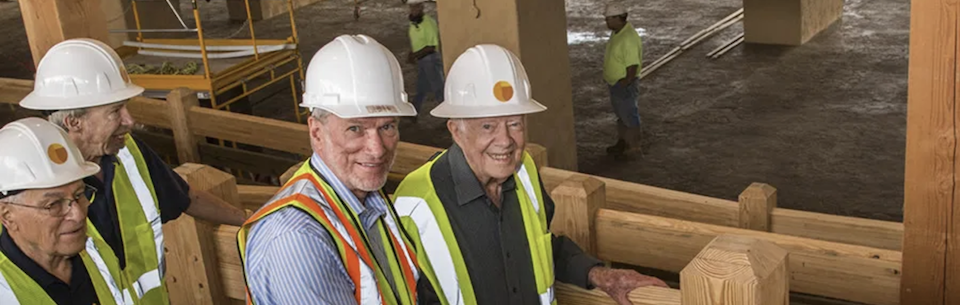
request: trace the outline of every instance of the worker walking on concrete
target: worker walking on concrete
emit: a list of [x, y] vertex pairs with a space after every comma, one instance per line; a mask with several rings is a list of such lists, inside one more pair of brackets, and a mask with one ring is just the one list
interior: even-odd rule
[[89, 218], [98, 234], [108, 243], [116, 255], [124, 274], [123, 293], [126, 301], [144, 304], [168, 304], [169, 300], [164, 281], [164, 242], [162, 224], [177, 218], [184, 212], [191, 216], [218, 224], [241, 225], [246, 218], [243, 211], [206, 192], [194, 190], [153, 151], [142, 142], [131, 135], [135, 122], [126, 108], [127, 101], [141, 94], [145, 90], [131, 82], [118, 55], [107, 44], [91, 39], [71, 39], [59, 43], [50, 49], [39, 63], [34, 90], [19, 103], [22, 107], [46, 112], [50, 121], [66, 130], [69, 136], [86, 160], [99, 164], [102, 171], [93, 176], [85, 178], [84, 182], [98, 190], [88, 195], [91, 199]]
[[444, 98], [444, 79], [442, 58], [439, 47], [439, 31], [437, 21], [424, 12], [424, 4], [428, 0], [408, 0], [410, 10], [409, 19], [411, 23], [409, 27], [409, 36], [412, 48], [407, 61], [417, 64], [417, 74], [416, 93], [412, 102], [418, 112], [422, 110], [422, 105], [428, 94], [432, 93], [436, 101], [442, 102]]
[[247, 287], [249, 304], [364, 304], [414, 305], [417, 299], [415, 288], [419, 274], [414, 255], [389, 199], [381, 190], [394, 160], [399, 139], [398, 120], [400, 116], [412, 116], [417, 113], [405, 95], [399, 63], [392, 53], [371, 37], [342, 35], [323, 47], [314, 55], [307, 69], [302, 107], [311, 108], [312, 114], [308, 121], [310, 140], [314, 153], [272, 199], [245, 223], [238, 234], [238, 239]]
[[0, 171], [0, 220], [2, 227], [0, 234], [0, 304], [9, 305], [95, 304], [124, 305], [118, 283], [121, 275], [118, 261], [113, 252], [87, 223], [88, 200], [85, 194], [86, 185], [82, 179], [98, 173], [101, 167], [83, 159], [80, 152], [67, 137], [64, 131], [43, 119], [27, 118], [7, 124], [0, 131]]
[[628, 14], [626, 4], [620, 0], [615, 0], [606, 5], [604, 14], [607, 27], [613, 32], [606, 46], [603, 70], [604, 79], [609, 86], [610, 97], [614, 112], [617, 117], [617, 124], [618, 138], [617, 143], [606, 148], [607, 154], [620, 155], [636, 152], [642, 153], [641, 144], [641, 119], [639, 115], [638, 102], [640, 85], [638, 76], [641, 72], [642, 62], [642, 44], [640, 36], [634, 27], [627, 20]]
[[600, 287], [621, 304], [629, 304], [626, 294], [635, 288], [648, 285], [667, 286], [661, 280], [632, 271], [611, 269], [587, 254], [569, 238], [552, 235], [549, 228], [555, 205], [545, 190], [533, 160], [524, 150], [526, 142], [526, 115], [547, 110], [544, 106], [532, 99], [529, 82], [519, 59], [506, 49], [495, 45], [478, 45], [463, 53], [452, 66], [446, 85], [448, 91], [465, 93], [452, 96], [430, 112], [434, 116], [448, 119], [447, 126], [455, 142], [450, 148], [407, 176], [396, 190], [396, 208], [403, 224], [411, 234], [423, 274], [420, 295], [424, 304], [480, 304], [484, 305], [555, 304], [554, 281], [558, 280], [585, 288]]

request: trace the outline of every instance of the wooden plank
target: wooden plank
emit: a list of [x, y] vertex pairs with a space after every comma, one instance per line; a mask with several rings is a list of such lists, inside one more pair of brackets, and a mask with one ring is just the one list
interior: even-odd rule
[[177, 152], [178, 159], [180, 163], [193, 163], [200, 162], [200, 154], [198, 148], [198, 143], [191, 130], [188, 115], [189, 110], [195, 107], [199, 107], [199, 102], [195, 92], [185, 88], [179, 88], [170, 92], [167, 96], [167, 108]]
[[206, 143], [200, 143], [199, 148], [202, 163], [234, 169], [238, 169], [264, 175], [274, 176], [278, 176], [282, 174], [284, 169], [298, 162], [297, 160], [280, 157], [274, 155], [243, 150]]
[[551, 225], [551, 230], [554, 234], [567, 236], [583, 249], [587, 253], [596, 256], [595, 215], [597, 211], [605, 205], [605, 191], [604, 184], [597, 179], [587, 175], [572, 175], [559, 186], [549, 193], [555, 202], [556, 210]]
[[106, 16], [102, 13], [100, 0], [49, 0], [45, 1], [29, 0], [20, 0], [19, 4], [27, 37], [35, 65], [37, 65], [50, 48], [65, 40], [75, 38], [91, 38], [105, 42], [109, 42], [109, 33], [107, 29]]
[[[565, 305], [618, 305], [606, 293], [598, 289], [587, 290], [565, 283], [555, 282], [557, 303]], [[680, 305], [681, 291], [676, 289], [672, 289], [657, 287], [643, 287], [632, 291], [629, 295], [630, 301], [635, 305]]]
[[739, 199], [739, 227], [742, 228], [761, 231], [770, 231], [770, 217], [772, 210], [776, 207], [777, 199], [777, 189], [767, 184], [759, 183], [753, 183], [740, 194]]
[[[166, 243], [167, 267], [166, 282], [170, 297], [170, 303], [174, 305], [187, 304], [227, 304], [227, 300], [222, 288], [214, 231], [217, 226], [194, 218], [188, 215], [181, 215], [178, 219], [164, 224], [164, 235]], [[193, 190], [206, 191], [229, 202], [238, 203], [235, 178], [233, 176], [204, 165], [187, 163], [175, 169], [191, 186]]]
[[33, 90], [34, 80], [28, 80], [8, 78], [0, 78], [0, 96], [0, 103], [9, 104], [19, 104], [20, 101]]
[[681, 270], [712, 240], [723, 233], [758, 238], [773, 242], [791, 253], [788, 268], [790, 274], [792, 291], [812, 294], [878, 305], [890, 305], [899, 304], [899, 290], [901, 253], [895, 251], [858, 246], [701, 223], [654, 216], [601, 209], [596, 220], [598, 255], [601, 259], [676, 272]]
[[225, 225], [220, 225], [216, 230], [214, 235], [216, 240], [217, 255], [222, 276], [221, 281], [226, 296], [233, 299], [245, 300], [245, 284], [241, 267], [239, 251], [237, 240], [237, 233], [240, 227]]
[[771, 221], [772, 228], [771, 232], [781, 234], [843, 243], [899, 251], [902, 247], [904, 228], [903, 223], [851, 217], [777, 208], [772, 212]]
[[[719, 199], [676, 191], [596, 176], [593, 176], [605, 184], [606, 190], [606, 208], [616, 210], [695, 221], [705, 223], [735, 227], [739, 225], [739, 208], [737, 202]], [[543, 167], [541, 171], [541, 177], [547, 190], [552, 190], [575, 172]]]
[[311, 155], [312, 151], [308, 134], [307, 125], [240, 114], [203, 108], [193, 108], [190, 113], [190, 119], [194, 133], [198, 135], [227, 140], [283, 151], [306, 155]]
[[[948, 252], [948, 240], [956, 196], [960, 195], [957, 191], [956, 175], [957, 129], [956, 107], [957, 84], [958, 6], [954, 0], [913, 0], [911, 7], [910, 64], [909, 68], [904, 197], [904, 210], [903, 281], [901, 287], [901, 303], [913, 305], [947, 304], [945, 295], [948, 271], [956, 273], [949, 261], [959, 259], [957, 251]], [[955, 279], [951, 286], [960, 284]]]
[[279, 187], [275, 186], [265, 186], [243, 185], [238, 185], [238, 191], [240, 200], [244, 208], [252, 211], [256, 211], [274, 196], [279, 191]]

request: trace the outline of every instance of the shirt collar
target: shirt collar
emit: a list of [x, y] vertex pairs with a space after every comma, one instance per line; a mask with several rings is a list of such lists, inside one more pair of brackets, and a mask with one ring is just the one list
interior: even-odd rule
[[369, 209], [378, 216], [386, 213], [386, 202], [379, 192], [369, 192], [365, 200], [365, 204], [360, 202], [356, 195], [346, 187], [343, 183], [330, 169], [319, 156], [318, 154], [314, 153], [310, 160], [312, 166], [334, 190], [341, 200], [358, 215], [362, 214]]
[[[0, 251], [15, 265], [34, 280], [39, 285], [44, 288], [64, 282], [51, 274], [44, 269], [32, 259], [25, 254], [12, 239], [7, 230], [3, 230], [0, 234]], [[71, 263], [76, 267], [74, 260], [79, 259], [79, 254], [71, 258]]]
[[[448, 150], [446, 154], [450, 165], [450, 169], [457, 197], [457, 203], [462, 206], [477, 199], [487, 197], [486, 193], [466, 159], [463, 151], [457, 144], [453, 144]], [[505, 193], [511, 191], [516, 187], [512, 176], [501, 185], [501, 193]]]

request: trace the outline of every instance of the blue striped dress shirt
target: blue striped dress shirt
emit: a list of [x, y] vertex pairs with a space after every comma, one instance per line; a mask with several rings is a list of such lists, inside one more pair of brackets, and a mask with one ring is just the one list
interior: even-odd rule
[[[296, 208], [287, 207], [273, 213], [258, 221], [251, 229], [247, 245], [245, 267], [251, 293], [257, 305], [284, 304], [357, 304], [354, 294], [355, 287], [344, 266], [332, 237], [323, 226], [308, 214]], [[387, 212], [386, 200], [377, 192], [369, 193], [363, 204], [332, 172], [315, 153], [310, 160], [311, 164], [330, 185], [341, 200], [358, 215], [359, 221], [365, 229], [376, 260], [383, 263], [385, 256], [377, 223]], [[385, 272], [391, 285], [396, 287], [389, 272]]]

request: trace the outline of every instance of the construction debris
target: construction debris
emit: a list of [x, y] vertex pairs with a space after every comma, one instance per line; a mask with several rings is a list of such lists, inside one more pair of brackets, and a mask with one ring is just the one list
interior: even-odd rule
[[731, 50], [743, 42], [744, 42], [745, 38], [743, 32], [732, 39], [724, 43], [706, 55], [706, 57], [713, 59], [717, 59], [718, 58], [727, 52]]
[[742, 21], [744, 11], [742, 8], [716, 23], [692, 36], [663, 56], [641, 70], [640, 79], [645, 77], [661, 67], [681, 54], [685, 51], [693, 47], [708, 38], [736, 23]]
[[152, 65], [146, 64], [141, 65], [137, 64], [127, 64], [126, 69], [129, 74], [140, 74], [163, 75], [194, 75], [198, 70], [198, 64], [195, 62], [188, 62], [181, 68], [176, 67], [172, 62], [163, 62], [159, 68]]

